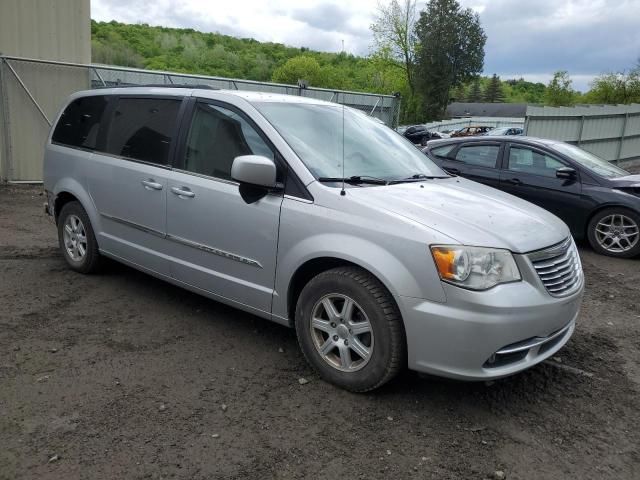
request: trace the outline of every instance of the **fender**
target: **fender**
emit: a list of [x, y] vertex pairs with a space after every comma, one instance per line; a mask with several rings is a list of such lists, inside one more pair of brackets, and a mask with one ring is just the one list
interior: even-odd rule
[[64, 192], [68, 193], [76, 197], [89, 216], [90, 222], [97, 239], [98, 237], [98, 233], [102, 231], [101, 220], [94, 203], [90, 195], [81, 183], [74, 179], [69, 177], [65, 177], [58, 180], [53, 187], [53, 192], [55, 197]]
[[[438, 302], [445, 302], [445, 295], [440, 282], [432, 282], [426, 283], [412, 274], [404, 262], [380, 246], [362, 238], [351, 235], [334, 233], [309, 236], [279, 255], [276, 273], [276, 288], [274, 294], [272, 310], [273, 315], [282, 318], [288, 318], [287, 306], [288, 302], [287, 297], [290, 283], [296, 271], [307, 262], [314, 259], [327, 257], [344, 260], [366, 269], [379, 279], [392, 295], [425, 298]], [[428, 269], [428, 254], [424, 250], [425, 262], [425, 274]]]

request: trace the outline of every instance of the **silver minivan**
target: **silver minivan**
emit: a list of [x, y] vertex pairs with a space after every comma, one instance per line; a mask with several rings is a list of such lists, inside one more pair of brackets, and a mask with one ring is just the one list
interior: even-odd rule
[[444, 172], [400, 135], [361, 112], [335, 104], [303, 97], [194, 88], [129, 87], [86, 91], [73, 94], [57, 120], [45, 147], [44, 174], [48, 213], [55, 219], [62, 253], [71, 268], [82, 273], [95, 272], [102, 257], [114, 259], [172, 283], [262, 317], [295, 328], [303, 354], [324, 379], [352, 391], [367, 391], [383, 385], [404, 368], [462, 380], [486, 380], [510, 375], [534, 365], [558, 351], [573, 333], [585, 283], [579, 257], [566, 225], [550, 213], [507, 194]]

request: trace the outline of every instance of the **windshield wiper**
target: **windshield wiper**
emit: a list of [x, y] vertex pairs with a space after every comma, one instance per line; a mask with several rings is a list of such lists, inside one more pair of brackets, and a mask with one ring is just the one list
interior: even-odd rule
[[343, 182], [351, 184], [370, 184], [387, 185], [391, 182], [380, 178], [370, 176], [366, 176], [355, 175], [357, 176], [344, 177], [322, 177], [318, 178], [318, 182]]
[[449, 177], [437, 176], [432, 176], [420, 173], [418, 173], [411, 176], [404, 178], [405, 179], [394, 180], [390, 182], [392, 184], [408, 182], [419, 181], [430, 179], [447, 178]]

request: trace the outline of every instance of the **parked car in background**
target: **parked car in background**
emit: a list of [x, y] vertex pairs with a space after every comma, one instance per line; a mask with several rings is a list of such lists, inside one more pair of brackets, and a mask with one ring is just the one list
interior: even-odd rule
[[[80, 273], [95, 272], [103, 255], [187, 289], [286, 326], [294, 327], [303, 354], [325, 380], [358, 393], [379, 387], [405, 368], [465, 380], [484, 380], [512, 375], [553, 355], [571, 338], [581, 303], [584, 279], [577, 251], [566, 225], [548, 212], [483, 185], [449, 175], [399, 135], [358, 110], [310, 98], [257, 92], [174, 88], [127, 87], [79, 92], [72, 96], [56, 120], [45, 146], [44, 168], [45, 208], [57, 225], [60, 250], [69, 268]], [[566, 273], [559, 282], [550, 277], [548, 265], [559, 265]]]
[[491, 130], [482, 135], [489, 136], [520, 136], [524, 134], [523, 128], [519, 127], [499, 127]]
[[481, 135], [485, 134], [490, 131], [494, 127], [486, 126], [468, 126], [455, 131], [455, 132], [451, 133], [450, 137], [461, 137]]
[[406, 128], [402, 134], [406, 138], [415, 144], [426, 146], [428, 141], [434, 139], [439, 139], [444, 137], [439, 134], [440, 133], [428, 131], [425, 125], [414, 125]]
[[576, 146], [559, 141], [513, 136], [485, 137], [432, 141], [424, 151], [439, 165], [448, 172], [500, 189], [546, 209], [561, 218], [568, 225], [575, 239], [588, 239], [594, 250], [602, 254], [618, 257], [633, 257], [640, 254], [640, 175], [634, 175]]

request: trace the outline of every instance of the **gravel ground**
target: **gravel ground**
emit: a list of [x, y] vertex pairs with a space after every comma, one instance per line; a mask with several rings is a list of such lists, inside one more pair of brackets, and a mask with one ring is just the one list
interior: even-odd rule
[[321, 381], [304, 362], [293, 331], [179, 289], [112, 262], [100, 275], [84, 276], [68, 271], [56, 247], [55, 228], [42, 215], [40, 188], [3, 185], [0, 194], [0, 479], [222, 478], [394, 478], [625, 479], [640, 478], [640, 303], [640, 260], [617, 260], [595, 255], [586, 247], [580, 248], [587, 279], [586, 297], [575, 335], [557, 357], [516, 376], [489, 384], [471, 384], [420, 377], [410, 371], [373, 394], [349, 394]]

